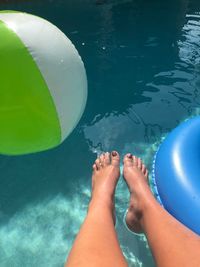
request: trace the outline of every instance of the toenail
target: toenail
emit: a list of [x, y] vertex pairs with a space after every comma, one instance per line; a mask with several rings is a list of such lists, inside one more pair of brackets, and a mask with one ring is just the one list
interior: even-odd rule
[[117, 152], [115, 151], [113, 151], [112, 154], [113, 157], [117, 156]]
[[130, 153], [126, 155], [128, 156], [127, 157], [131, 159], [132, 159], [132, 154]]

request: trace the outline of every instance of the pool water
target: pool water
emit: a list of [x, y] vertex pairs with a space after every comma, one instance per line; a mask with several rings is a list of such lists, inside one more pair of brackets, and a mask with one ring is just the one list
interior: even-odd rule
[[[56, 149], [32, 155], [14, 157], [0, 156], [0, 267], [47, 267], [62, 267], [75, 236], [85, 216], [90, 196], [91, 167], [97, 155], [103, 151], [118, 150], [121, 156], [130, 151], [143, 158], [148, 167], [151, 168], [154, 153], [165, 135], [182, 121], [190, 117], [200, 114], [199, 108], [200, 100], [200, 2], [196, 0], [112, 0], [83, 0], [4, 1], [0, 5], [1, 9], [9, 9], [25, 11], [45, 18], [55, 24], [72, 40], [84, 61], [88, 76], [89, 90], [88, 100], [85, 112], [78, 126], [63, 144]], [[131, 267], [155, 267], [151, 254], [144, 236], [137, 236], [129, 232], [124, 225], [123, 220], [128, 203], [129, 193], [121, 177], [116, 193], [117, 229], [122, 249]]]

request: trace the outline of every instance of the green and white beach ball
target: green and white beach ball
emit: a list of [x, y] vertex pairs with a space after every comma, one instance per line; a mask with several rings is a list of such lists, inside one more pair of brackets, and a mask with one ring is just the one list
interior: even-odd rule
[[36, 16], [20, 12], [6, 11], [1, 11], [0, 14], [0, 154], [15, 155], [24, 154], [42, 151], [57, 146], [70, 134], [77, 124], [85, 108], [87, 97], [87, 80], [84, 65], [77, 51], [71, 42], [57, 27], [45, 20]]

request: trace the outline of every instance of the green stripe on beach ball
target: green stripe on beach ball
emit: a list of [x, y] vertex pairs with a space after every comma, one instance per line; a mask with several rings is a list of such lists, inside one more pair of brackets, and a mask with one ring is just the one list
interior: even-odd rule
[[16, 34], [3, 23], [0, 20], [0, 105], [0, 153], [13, 155], [18, 154], [22, 154], [45, 150], [59, 144], [61, 140], [61, 132], [57, 112], [47, 86], [36, 64], [23, 43]]
[[0, 14], [3, 13], [22, 13], [20, 11], [8, 10], [2, 10], [1, 12], [0, 10]]

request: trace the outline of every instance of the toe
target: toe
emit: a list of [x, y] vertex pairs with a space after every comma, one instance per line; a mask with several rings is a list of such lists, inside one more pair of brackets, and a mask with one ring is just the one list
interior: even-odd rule
[[133, 156], [133, 165], [136, 167], [138, 167], [138, 158], [135, 156]]
[[111, 156], [111, 164], [115, 166], [119, 166], [120, 161], [120, 157], [117, 151], [112, 151]]
[[138, 167], [141, 171], [142, 169], [142, 161], [139, 157], [138, 159]]
[[104, 163], [105, 159], [105, 153], [102, 153], [99, 158], [100, 160], [100, 166], [104, 166], [104, 165], [105, 161]]
[[105, 165], [109, 165], [110, 163], [110, 153], [108, 152], [105, 153], [105, 158], [104, 159]]
[[124, 160], [124, 165], [127, 166], [133, 166], [133, 157], [131, 153], [129, 153], [125, 155]]
[[96, 172], [97, 168], [96, 163], [95, 165], [94, 163], [92, 167], [94, 172], [95, 170]]
[[144, 174], [147, 179], [148, 179], [148, 170], [146, 169]]
[[146, 167], [143, 163], [142, 165], [142, 169], [141, 169], [143, 174], [145, 175], [146, 171]]
[[95, 163], [97, 171], [98, 170], [99, 170], [101, 166], [101, 163], [99, 157], [98, 159], [96, 159]]

